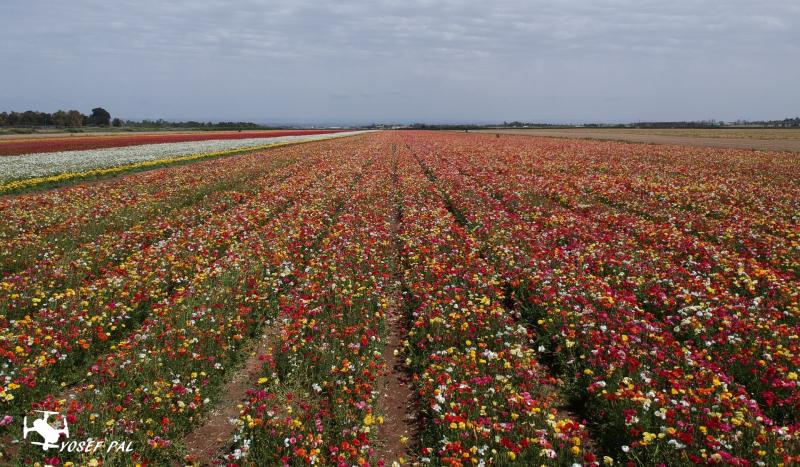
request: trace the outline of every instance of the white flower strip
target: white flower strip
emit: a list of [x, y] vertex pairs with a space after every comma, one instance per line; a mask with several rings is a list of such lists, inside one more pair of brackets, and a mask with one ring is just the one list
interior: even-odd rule
[[359, 134], [364, 131], [340, 132], [339, 133], [230, 140], [214, 140], [151, 144], [112, 148], [44, 153], [0, 157], [0, 184], [15, 180], [49, 176], [72, 172], [79, 172], [187, 155], [240, 149], [284, 142], [315, 141]]

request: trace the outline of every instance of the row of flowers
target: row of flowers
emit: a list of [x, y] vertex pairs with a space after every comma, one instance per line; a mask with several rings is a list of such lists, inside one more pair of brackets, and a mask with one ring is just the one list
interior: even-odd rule
[[392, 279], [394, 261], [391, 225], [393, 206], [386, 201], [392, 189], [389, 174], [390, 165], [385, 155], [377, 151], [386, 147], [379, 142], [376, 147], [366, 147], [363, 158], [375, 158], [346, 200], [342, 212], [329, 234], [295, 277], [296, 284], [285, 296], [282, 302], [269, 357], [266, 361], [258, 385], [248, 392], [249, 398], [240, 416], [236, 447], [227, 461], [252, 465], [368, 465], [383, 464], [376, 457], [376, 436], [384, 417], [377, 409], [379, 379], [386, 370], [386, 362], [382, 356], [386, 335], [386, 317], [391, 289], [397, 286]]
[[481, 257], [476, 239], [458, 225], [416, 162], [406, 150], [400, 154], [398, 171], [402, 213], [401, 236], [405, 263], [404, 281], [412, 297], [412, 324], [407, 343], [407, 363], [415, 373], [416, 388], [425, 422], [421, 441], [421, 459], [439, 465], [503, 465], [515, 462], [531, 465], [595, 465], [602, 461], [587, 448], [587, 431], [581, 422], [559, 410], [560, 403], [555, 388], [559, 383], [538, 363], [538, 352], [531, 344], [532, 337], [504, 304], [506, 298], [499, 274]]
[[[635, 461], [672, 464], [688, 461], [786, 462], [785, 446], [796, 446], [793, 429], [776, 427], [751, 397], [779, 402], [769, 415], [784, 417], [777, 421], [796, 421], [797, 368], [796, 331], [791, 318], [775, 309], [792, 301], [791, 295], [781, 295], [769, 282], [743, 298], [735, 293], [736, 285], [725, 281], [730, 271], [723, 251], [703, 255], [714, 246], [699, 246], [694, 238], [659, 229], [659, 225], [583, 204], [573, 211], [561, 207], [570, 190], [562, 190], [558, 204], [548, 194], [558, 190], [551, 182], [545, 189], [534, 183], [519, 156], [486, 139], [466, 145], [447, 140], [447, 151], [424, 140], [414, 145], [439, 178], [440, 185], [479, 237], [518, 299], [528, 304], [530, 315], [542, 333], [542, 344], [553, 351], [559, 367], [574, 380], [576, 396], [587, 399], [590, 412], [605, 427], [599, 434], [606, 449], [625, 447], [623, 456]], [[713, 357], [720, 357], [733, 368], [722, 368]], [[532, 146], [529, 141], [519, 147], [521, 153]]]
[[[140, 463], [161, 463], [181, 456], [180, 440], [212, 405], [225, 380], [231, 377], [231, 370], [243, 357], [241, 350], [270, 324], [283, 297], [279, 293], [291, 284], [317, 239], [324, 235], [330, 223], [330, 215], [339, 203], [359, 161], [347, 156], [330, 157], [327, 147], [320, 146], [318, 151], [305, 151], [304, 171], [293, 170], [292, 176], [276, 184], [265, 184], [244, 207], [226, 211], [220, 217], [207, 220], [202, 227], [191, 228], [192, 235], [161, 254], [178, 257], [193, 252], [210, 260], [202, 263], [180, 261], [158, 269], [166, 274], [183, 276], [166, 294], [146, 290], [147, 303], [144, 321], [92, 361], [78, 385], [63, 393], [54, 392], [33, 404], [32, 408], [67, 412], [72, 436], [130, 440], [137, 448], [134, 454], [111, 452], [63, 456], [48, 463], [100, 461], [117, 465]], [[148, 276], [149, 263], [135, 263], [130, 269], [131, 275]], [[39, 459], [42, 453], [23, 446], [19, 459]], [[187, 263], [191, 268], [179, 272]]]

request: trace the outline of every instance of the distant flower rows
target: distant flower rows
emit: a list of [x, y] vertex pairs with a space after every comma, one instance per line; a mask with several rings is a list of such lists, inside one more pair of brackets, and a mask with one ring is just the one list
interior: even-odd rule
[[68, 136], [42, 135], [33, 135], [21, 138], [5, 139], [0, 139], [0, 156], [6, 156], [52, 152], [71, 151], [165, 143], [214, 140], [229, 140], [324, 134], [335, 133], [340, 130], [257, 130], [253, 131], [198, 131], [191, 132], [177, 131], [166, 131], [158, 132], [94, 134], [72, 134]]
[[127, 169], [144, 167], [184, 160], [192, 160], [247, 149], [256, 149], [272, 144], [305, 141], [314, 141], [351, 135], [357, 132], [342, 132], [342, 133], [254, 138], [227, 140], [227, 139], [153, 144], [85, 150], [36, 153], [4, 157], [0, 158], [0, 191], [8, 191], [9, 187], [14, 188], [22, 188], [31, 179], [43, 179], [52, 182], [88, 175], [104, 175], [117, 172], [112, 168], [123, 167]]

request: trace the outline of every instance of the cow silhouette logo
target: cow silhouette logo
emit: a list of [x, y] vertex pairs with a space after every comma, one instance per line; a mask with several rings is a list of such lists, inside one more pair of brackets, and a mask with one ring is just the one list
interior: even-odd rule
[[30, 427], [25, 416], [23, 422], [23, 437], [25, 440], [30, 432], [35, 432], [44, 440], [41, 442], [31, 441], [32, 444], [41, 446], [44, 451], [54, 448], [58, 448], [58, 442], [62, 434], [69, 438], [69, 430], [66, 417], [61, 415], [62, 428], [56, 428], [48, 423], [48, 418], [52, 415], [59, 415], [59, 412], [43, 411], [35, 411], [43, 414], [42, 418], [35, 419]]

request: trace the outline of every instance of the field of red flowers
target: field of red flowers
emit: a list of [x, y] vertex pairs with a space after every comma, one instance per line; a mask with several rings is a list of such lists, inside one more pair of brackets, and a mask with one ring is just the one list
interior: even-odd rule
[[196, 141], [219, 140], [233, 140], [240, 139], [311, 135], [334, 133], [338, 130], [268, 130], [266, 131], [218, 132], [142, 134], [126, 134], [56, 137], [46, 137], [18, 139], [0, 139], [0, 156], [5, 156], [78, 150], [85, 150], [118, 147], [124, 147], [147, 144], [170, 143]]
[[[401, 465], [791, 465], [800, 462], [800, 160], [791, 154], [507, 136], [407, 131], [373, 133], [164, 168], [95, 182], [0, 198], [0, 464], [99, 465]], [[69, 423], [69, 441], [102, 440], [103, 447], [85, 452], [40, 448], [36, 432], [22, 437], [38, 410], [55, 411], [51, 424]], [[125, 440], [131, 450], [106, 449], [112, 442]], [[196, 449], [198, 433], [209, 439]]]

